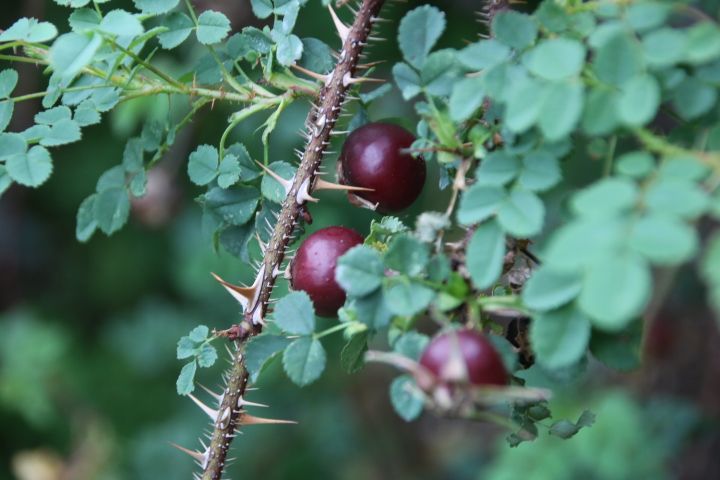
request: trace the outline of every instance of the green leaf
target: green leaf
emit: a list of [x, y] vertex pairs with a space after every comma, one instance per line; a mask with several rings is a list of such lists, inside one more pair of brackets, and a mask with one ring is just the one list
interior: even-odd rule
[[128, 37], [134, 37], [142, 34], [144, 30], [140, 21], [133, 15], [123, 10], [117, 9], [109, 12], [104, 16], [99, 26], [100, 31], [112, 35]]
[[516, 157], [503, 150], [497, 150], [487, 155], [482, 161], [476, 173], [476, 185], [483, 185], [499, 186], [504, 185], [513, 179], [518, 174], [520, 165]]
[[669, 28], [663, 28], [650, 33], [643, 37], [642, 43], [644, 58], [649, 66], [659, 68], [668, 67], [680, 62], [683, 58], [686, 50], [686, 35], [680, 30]]
[[613, 217], [592, 218], [586, 219], [580, 219], [567, 224], [557, 230], [551, 238], [545, 254], [545, 263], [553, 269], [562, 272], [573, 273], [596, 262], [600, 262], [611, 255], [627, 241], [628, 226], [626, 221]]
[[49, 56], [50, 66], [61, 76], [62, 80], [65, 85], [69, 84], [80, 71], [90, 63], [102, 44], [102, 37], [97, 34], [90, 36], [82, 34], [72, 33], [68, 33], [57, 38], [50, 49]]
[[643, 151], [632, 151], [624, 154], [617, 158], [615, 166], [615, 171], [620, 174], [633, 178], [642, 179], [653, 171], [655, 167], [655, 161], [653, 157], [650, 153]]
[[76, 121], [68, 119], [64, 119], [53, 124], [51, 128], [40, 140], [40, 144], [44, 146], [57, 146], [75, 142], [81, 139], [81, 132], [80, 127]]
[[394, 65], [392, 70], [393, 76], [405, 100], [409, 100], [421, 92], [420, 82], [420, 78], [417, 72], [414, 71], [411, 67], [406, 64], [401, 62]]
[[539, 119], [544, 103], [546, 94], [549, 90], [546, 86], [543, 90], [541, 83], [530, 78], [525, 78], [521, 80], [512, 82], [509, 89], [506, 94], [507, 99], [507, 105], [505, 117], [507, 127], [512, 131], [518, 133], [522, 133], [531, 127]]
[[543, 225], [545, 213], [545, 209], [541, 200], [532, 192], [520, 189], [514, 189], [506, 199], [500, 204], [497, 215], [497, 218], [500, 225], [507, 233], [520, 238], [527, 238], [538, 234], [541, 230]]
[[239, 161], [234, 155], [226, 154], [220, 163], [218, 171], [218, 185], [222, 188], [228, 188], [230, 187], [239, 181], [242, 170]]
[[193, 360], [185, 365], [182, 369], [178, 377], [176, 384], [177, 393], [180, 395], [187, 395], [193, 391], [194, 391], [194, 378], [197, 368], [197, 364], [194, 358]]
[[710, 171], [709, 167], [705, 165], [695, 156], [689, 156], [682, 155], [678, 156], [666, 157], [660, 166], [657, 176], [663, 178], [696, 181], [704, 180], [708, 175]]
[[124, 188], [111, 188], [98, 192], [94, 204], [94, 213], [98, 226], [106, 235], [110, 235], [120, 229], [127, 221], [129, 215], [130, 205], [128, 195]]
[[422, 354], [429, 343], [430, 339], [428, 336], [415, 331], [410, 331], [403, 334], [392, 344], [394, 351], [415, 361], [419, 361]]
[[99, 192], [114, 188], [123, 188], [125, 185], [125, 173], [122, 166], [118, 165], [109, 169], [102, 174], [99, 178], [96, 185], [96, 191]]
[[2, 165], [0, 165], [0, 196], [11, 186], [13, 182], [7, 173], [6, 168]]
[[72, 115], [70, 108], [63, 106], [59, 106], [37, 113], [34, 118], [35, 122], [39, 124], [54, 125], [62, 121], [71, 119]]
[[325, 367], [326, 361], [326, 354], [324, 349], [318, 340], [311, 337], [300, 337], [289, 345], [285, 350], [283, 354], [283, 366], [286, 373], [291, 380], [296, 384], [300, 386], [304, 386], [316, 380], [321, 374]]
[[488, 40], [483, 40], [469, 45], [459, 52], [457, 58], [465, 67], [475, 70], [489, 69], [504, 62], [510, 58], [511, 50], [505, 45], [493, 39]]
[[645, 307], [650, 297], [652, 283], [652, 279], [648, 265], [642, 258], [635, 254], [614, 254], [593, 264], [586, 274], [583, 283], [583, 287], [578, 300], [579, 307], [591, 317], [594, 326], [606, 331], [617, 331], [627, 326], [631, 320], [639, 315]]
[[0, 71], [0, 98], [7, 98], [11, 95], [17, 84], [18, 80], [18, 74], [16, 70], [8, 68]]
[[578, 420], [575, 424], [567, 420], [561, 420], [553, 423], [549, 430], [549, 434], [555, 436], [565, 439], [571, 438], [578, 433], [581, 428], [591, 426], [595, 421], [595, 415], [588, 411], [584, 411]]
[[543, 313], [533, 317], [530, 328], [530, 338], [537, 361], [546, 368], [555, 369], [567, 367], [575, 364], [584, 357], [590, 338], [591, 329], [590, 322], [587, 316], [573, 305], [569, 305], [557, 310]]
[[136, 8], [147, 14], [160, 14], [168, 12], [177, 6], [180, 0], [132, 0]]
[[544, 265], [535, 271], [527, 282], [522, 293], [522, 298], [524, 305], [533, 310], [540, 311], [546, 311], [555, 309], [568, 303], [574, 299], [580, 293], [582, 286], [582, 280], [578, 275], [565, 273], [559, 273], [554, 271], [546, 265]]
[[211, 345], [207, 344], [203, 344], [197, 354], [197, 360], [200, 367], [208, 368], [212, 366], [216, 361], [218, 357], [216, 349]]
[[200, 198], [206, 208], [218, 215], [229, 225], [242, 225], [250, 220], [256, 209], [259, 198], [259, 193], [255, 188], [235, 186], [228, 189], [224, 189], [217, 187], [213, 188]]
[[4, 101], [0, 101], [0, 133], [4, 131], [8, 126], [13, 114], [14, 110], [14, 102], [9, 100]]
[[252, 337], [248, 342], [245, 348], [244, 353], [245, 364], [250, 376], [252, 383], [256, 382], [259, 375], [266, 364], [289, 345], [290, 340], [282, 336], [266, 334]]
[[172, 12], [165, 17], [162, 25], [168, 29], [168, 30], [159, 34], [158, 39], [161, 46], [165, 49], [173, 49], [185, 41], [194, 29], [195, 27], [191, 19], [183, 12]]
[[383, 291], [389, 310], [396, 315], [409, 316], [415, 315], [428, 307], [435, 295], [434, 291], [420, 283], [407, 278], [408, 277], [391, 277], [387, 279], [384, 285]]
[[330, 48], [327, 44], [320, 40], [315, 38], [301, 38], [303, 46], [302, 55], [299, 61], [300, 66], [312, 71], [323, 74], [330, 72], [334, 67], [336, 62], [333, 56]]
[[479, 289], [487, 289], [501, 276], [505, 252], [505, 234], [496, 221], [490, 220], [479, 225], [475, 231], [468, 245], [466, 255], [466, 266], [474, 284]]
[[673, 97], [673, 104], [675, 109], [681, 117], [687, 120], [692, 120], [704, 114], [713, 108], [717, 100], [717, 92], [715, 88], [702, 82], [696, 78], [691, 77], [686, 79], [675, 89]]
[[[273, 202], [280, 204], [284, 201], [287, 193], [284, 187], [274, 178], [268, 174], [264, 174], [261, 184], [261, 189], [263, 196]], [[281, 177], [287, 180], [292, 180], [295, 174], [296, 170], [292, 165], [284, 161], [277, 161], [270, 164], [268, 168]]]
[[277, 45], [276, 55], [279, 63], [284, 66], [289, 66], [293, 64], [302, 57], [303, 49], [303, 44], [299, 37], [295, 35], [290, 35], [280, 39]]
[[313, 333], [315, 328], [315, 313], [311, 299], [304, 291], [294, 291], [283, 297], [277, 302], [273, 315], [275, 324], [285, 332], [296, 335], [309, 335]]
[[93, 194], [83, 200], [79, 207], [76, 218], [76, 237], [78, 241], [85, 242], [89, 240], [97, 228], [94, 211], [95, 207], [96, 194]]
[[342, 368], [348, 373], [354, 373], [360, 370], [364, 364], [364, 354], [368, 349], [367, 343], [368, 337], [368, 331], [362, 331], [352, 336], [342, 349], [340, 359]]
[[496, 213], [506, 196], [505, 190], [499, 187], [478, 185], [476, 183], [466, 190], [461, 197], [457, 217], [459, 222], [466, 225], [482, 222]]
[[196, 350], [196, 343], [187, 336], [182, 336], [178, 342], [176, 350], [176, 359], [183, 359], [195, 356]]
[[720, 31], [713, 22], [705, 21], [695, 25], [688, 30], [686, 49], [686, 58], [691, 62], [697, 64], [701, 64], [720, 57]]
[[661, 179], [650, 186], [647, 191], [645, 197], [645, 205], [651, 211], [661, 214], [674, 215], [688, 219], [692, 219], [696, 218], [704, 213], [708, 207], [709, 203], [709, 199], [706, 193], [694, 182], [681, 179]]
[[372, 293], [356, 299], [353, 302], [353, 307], [357, 315], [357, 320], [372, 329], [381, 329], [388, 325], [392, 315], [387, 303], [385, 296], [381, 290], [377, 290]]
[[197, 185], [206, 185], [214, 180], [218, 173], [218, 153], [216, 147], [209, 145], [200, 145], [190, 154], [187, 169], [190, 180]]
[[126, 172], [133, 173], [137, 173], [144, 170], [144, 159], [142, 142], [141, 138], [136, 137], [129, 139], [123, 152], [123, 156], [122, 165]]
[[379, 288], [384, 277], [384, 266], [381, 258], [377, 251], [369, 247], [363, 245], [359, 245], [349, 250], [338, 259], [335, 276], [338, 283], [349, 295], [358, 296], [363, 296], [368, 294]]
[[582, 84], [578, 81], [557, 81], [548, 83], [544, 86], [541, 94], [543, 98], [537, 123], [546, 140], [553, 141], [560, 140], [569, 135], [575, 127], [579, 120], [582, 112], [584, 97], [584, 90]]
[[641, 73], [644, 67], [644, 59], [639, 45], [635, 40], [624, 33], [618, 33], [608, 40], [598, 48], [593, 64], [595, 72], [600, 80], [613, 85], [622, 86], [629, 80]]
[[398, 415], [406, 421], [409, 422], [417, 418], [422, 412], [424, 404], [424, 398], [413, 378], [408, 375], [403, 375], [396, 378], [390, 385], [390, 397], [392, 405]]
[[404, 16], [400, 23], [398, 33], [398, 40], [399, 46], [404, 58], [408, 63], [416, 68], [421, 68], [428, 54], [444, 31], [446, 25], [445, 14], [433, 6], [423, 5], [412, 10]]
[[639, 75], [626, 82], [618, 99], [618, 116], [622, 123], [628, 126], [641, 126], [651, 121], [655, 116], [660, 104], [660, 87], [655, 78], [649, 75]]
[[95, 10], [88, 8], [84, 8], [73, 11], [69, 18], [69, 23], [73, 32], [80, 33], [90, 32], [96, 30], [99, 26], [102, 19], [101, 15]]
[[368, 105], [378, 99], [382, 97], [388, 93], [392, 90], [392, 85], [389, 83], [385, 83], [375, 89], [368, 92], [359, 94], [360, 99], [363, 104]]
[[525, 190], [536, 191], [545, 191], [555, 186], [562, 179], [559, 163], [556, 157], [545, 151], [535, 151], [529, 153], [522, 158], [522, 166], [518, 178], [518, 182]]
[[190, 332], [188, 336], [191, 340], [197, 343], [205, 341], [207, 339], [210, 332], [208, 327], [204, 325], [199, 325]]
[[88, 99], [81, 102], [76, 108], [74, 113], [73, 120], [81, 127], [83, 127], [100, 123], [101, 119], [101, 115], [97, 110], [93, 101]]
[[631, 4], [626, 11], [626, 19], [633, 29], [639, 32], [646, 31], [660, 26], [664, 24], [671, 10], [671, 5], [661, 3], [652, 1], [644, 1]]
[[41, 146], [33, 146], [26, 154], [13, 156], [6, 161], [5, 167], [10, 178], [19, 184], [31, 187], [37, 187], [46, 181], [49, 177], [53, 170], [52, 159], [48, 150]]
[[618, 95], [611, 89], [601, 87], [592, 89], [587, 97], [583, 114], [582, 123], [583, 130], [588, 134], [594, 136], [600, 136], [605, 135], [611, 132], [618, 126], [619, 120], [617, 114], [617, 109]]
[[20, 134], [14, 133], [0, 133], [0, 160], [8, 161], [16, 157], [25, 155], [28, 146], [26, 140]]
[[236, 143], [226, 148], [225, 153], [226, 156], [231, 155], [237, 158], [240, 166], [240, 180], [246, 182], [256, 179], [261, 175], [261, 172], [255, 163], [251, 158], [244, 145], [240, 143]]
[[389, 268], [401, 273], [411, 276], [417, 276], [423, 271], [429, 260], [429, 254], [428, 247], [417, 238], [407, 235], [402, 235], [394, 238], [384, 256], [385, 265]]
[[635, 207], [638, 199], [638, 189], [636, 184], [627, 178], [615, 178], [611, 177], [599, 181], [575, 194], [570, 203], [572, 210], [579, 216], [596, 218], [614, 216], [631, 209]]
[[593, 356], [601, 362], [611, 368], [622, 371], [629, 371], [638, 368], [641, 364], [643, 328], [643, 320], [639, 318], [631, 322], [629, 326], [623, 330], [617, 333], [609, 333], [596, 330], [593, 331], [589, 347]]
[[655, 264], [666, 265], [675, 265], [690, 260], [698, 250], [698, 241], [695, 229], [680, 221], [674, 217], [661, 214], [651, 214], [638, 220], [630, 233], [629, 246]]
[[434, 96], [447, 96], [452, 92], [453, 86], [459, 74], [455, 51], [450, 49], [444, 49], [432, 53], [427, 57], [422, 67], [420, 74], [421, 83], [425, 91]]
[[565, 38], [557, 38], [542, 41], [532, 50], [527, 53], [523, 59], [526, 66], [531, 72], [541, 78], [549, 80], [559, 80], [577, 76], [580, 72], [584, 64], [586, 53], [585, 49], [581, 43], [577, 41]]
[[56, 37], [58, 33], [57, 28], [52, 24], [48, 22], [40, 22], [34, 18], [20, 18], [9, 28], [0, 34], [0, 42], [5, 42], [18, 40], [33, 43], [37, 43], [46, 42]]
[[516, 49], [522, 49], [529, 46], [534, 42], [538, 32], [538, 26], [533, 18], [525, 14], [511, 10], [499, 12], [493, 19], [492, 28], [495, 37], [504, 44]]
[[198, 16], [198, 23], [196, 35], [199, 42], [206, 45], [216, 44], [225, 38], [230, 30], [230, 22], [225, 15], [219, 12], [211, 10], [206, 10]]
[[482, 104], [485, 96], [482, 90], [484, 80], [480, 77], [469, 77], [461, 80], [454, 85], [449, 103], [449, 110], [451, 118], [458, 123], [466, 120], [471, 117], [474, 113]]

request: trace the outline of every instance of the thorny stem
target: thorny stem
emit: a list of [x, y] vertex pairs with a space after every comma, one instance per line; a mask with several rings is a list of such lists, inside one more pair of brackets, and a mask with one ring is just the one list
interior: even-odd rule
[[257, 297], [246, 309], [240, 328], [241, 334], [235, 342], [236, 351], [233, 355], [233, 365], [227, 375], [227, 383], [213, 427], [201, 480], [221, 480], [229, 447], [238, 428], [243, 422], [242, 398], [248, 385], [249, 375], [244, 362], [244, 349], [247, 339], [262, 332], [262, 323], [277, 275], [281, 272], [286, 249], [292, 240], [295, 229], [305, 205], [298, 195], [304, 187], [311, 191], [323, 156], [330, 139], [330, 134], [340, 114], [347, 90], [353, 85], [348, 82], [355, 72], [364, 46], [371, 29], [373, 21], [385, 0], [363, 0], [356, 17], [344, 41], [339, 60], [326, 85], [321, 88], [317, 105], [309, 112], [306, 122], [308, 141], [301, 161], [282, 207], [268, 243], [264, 260], [258, 272]]

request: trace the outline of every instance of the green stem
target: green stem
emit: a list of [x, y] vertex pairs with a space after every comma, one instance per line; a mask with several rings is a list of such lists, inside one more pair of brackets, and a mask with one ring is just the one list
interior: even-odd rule
[[657, 154], [664, 156], [685, 155], [694, 157], [699, 161], [715, 170], [715, 172], [720, 172], [720, 154], [716, 153], [711, 153], [688, 149], [672, 144], [665, 139], [656, 135], [647, 129], [640, 128], [633, 130], [634, 134], [647, 149]]
[[603, 176], [606, 177], [610, 175], [612, 169], [614, 158], [617, 142], [617, 136], [613, 135], [611, 138], [609, 147], [606, 156], [604, 164], [603, 172]]
[[117, 48], [121, 51], [135, 60], [139, 64], [149, 71], [153, 73], [160, 78], [171, 85], [172, 85], [179, 89], [184, 90], [187, 88], [185, 85], [179, 82], [163, 72], [152, 64], [148, 63], [143, 59], [131, 51], [126, 49], [118, 44], [116, 42], [112, 41], [113, 46]]
[[341, 323], [325, 330], [321, 332], [314, 333], [313, 336], [314, 339], [319, 339], [326, 336], [345, 329], [353, 324], [349, 322], [347, 323]]
[[[228, 126], [224, 131], [221, 137], [219, 147], [219, 158], [223, 159], [226, 141], [231, 131], [244, 120], [257, 113], [263, 110], [271, 108], [274, 104], [274, 102], [263, 102], [261, 103], [257, 103], [237, 111], [230, 117], [230, 122]], [[277, 99], [281, 97], [273, 97]]]

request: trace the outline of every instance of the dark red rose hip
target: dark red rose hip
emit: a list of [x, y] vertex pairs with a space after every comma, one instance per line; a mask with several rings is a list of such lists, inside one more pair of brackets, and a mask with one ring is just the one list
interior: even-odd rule
[[331, 317], [336, 315], [338, 310], [345, 302], [345, 293], [335, 280], [335, 271], [337, 259], [351, 248], [362, 243], [364, 239], [360, 234], [351, 229], [338, 226], [333, 226], [316, 231], [306, 238], [299, 248], [291, 266], [291, 284], [293, 289], [305, 291], [312, 300], [317, 314], [322, 316]]
[[440, 334], [433, 339], [426, 348], [420, 360], [420, 364], [434, 374], [440, 383], [449, 383], [465, 381], [475, 385], [505, 385], [508, 381], [508, 375], [501, 358], [491, 343], [482, 333], [468, 329], [464, 329]]
[[419, 157], [415, 158], [402, 150], [410, 147], [416, 138], [411, 133], [396, 125], [378, 122], [367, 124], [353, 131], [345, 141], [340, 157], [340, 181], [345, 184], [372, 189], [372, 191], [355, 192], [350, 194], [361, 198], [372, 204], [377, 204], [377, 211], [388, 213], [400, 211], [410, 206], [419, 196], [425, 183], [426, 171], [425, 161]]

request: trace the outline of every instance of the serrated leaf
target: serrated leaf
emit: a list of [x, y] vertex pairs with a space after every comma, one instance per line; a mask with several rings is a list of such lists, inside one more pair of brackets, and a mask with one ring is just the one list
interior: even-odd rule
[[471, 117], [476, 110], [481, 106], [485, 97], [483, 90], [484, 80], [482, 77], [469, 77], [461, 80], [454, 84], [449, 103], [449, 110], [451, 118], [455, 121], [460, 122], [464, 121]]
[[9, 124], [13, 114], [14, 110], [14, 102], [10, 100], [0, 101], [0, 132], [2, 132], [6, 129]]
[[105, 14], [99, 26], [100, 31], [111, 35], [129, 37], [134, 37], [142, 34], [144, 30], [141, 23], [138, 18], [126, 11], [118, 9], [115, 9]]
[[97, 228], [97, 223], [95, 219], [94, 206], [96, 194], [93, 194], [83, 200], [79, 207], [76, 218], [76, 237], [78, 241], [85, 242], [89, 240]]
[[12, 69], [5, 69], [0, 72], [0, 98], [7, 98], [11, 95], [15, 88], [17, 84], [18, 80], [18, 74], [16, 70]]
[[110, 235], [120, 229], [127, 221], [130, 209], [130, 203], [127, 192], [124, 188], [110, 188], [105, 190], [98, 192], [94, 206], [95, 216], [98, 226], [106, 235]]
[[522, 295], [523, 303], [532, 310], [543, 311], [555, 309], [564, 305], [571, 301], [580, 293], [582, 286], [582, 280], [578, 275], [554, 272], [545, 265], [534, 271], [532, 275], [525, 285]]
[[357, 316], [357, 320], [372, 329], [380, 329], [386, 327], [393, 315], [389, 308], [382, 290], [379, 289], [368, 295], [355, 299], [352, 304]]
[[409, 316], [414, 315], [427, 308], [435, 295], [434, 291], [419, 282], [403, 277], [390, 277], [384, 282], [383, 291], [387, 304], [389, 310], [396, 315]]
[[218, 171], [218, 185], [222, 188], [228, 188], [238, 182], [240, 175], [242, 172], [238, 159], [234, 155], [226, 154], [220, 163]]
[[73, 32], [79, 33], [83, 33], [96, 30], [102, 19], [101, 15], [96, 11], [90, 8], [81, 8], [72, 12], [69, 18], [69, 23]]
[[511, 50], [505, 45], [493, 39], [479, 41], [469, 45], [459, 52], [458, 57], [459, 61], [468, 68], [475, 70], [489, 69], [504, 62], [510, 58]]
[[60, 76], [64, 84], [68, 85], [80, 71], [90, 63], [102, 44], [102, 38], [98, 33], [91, 36], [75, 33], [68, 33], [57, 38], [50, 49], [49, 56], [50, 65]]
[[514, 156], [503, 150], [499, 150], [490, 153], [483, 159], [476, 173], [476, 184], [498, 186], [504, 185], [513, 179], [518, 174], [520, 165], [518, 159]]
[[25, 155], [28, 146], [26, 141], [22, 135], [15, 133], [0, 133], [0, 160], [3, 160], [7, 161], [17, 156]]
[[660, 104], [661, 96], [660, 86], [653, 76], [647, 75], [639, 75], [626, 82], [618, 99], [618, 117], [624, 125], [631, 126], [641, 126], [651, 121], [655, 116]]
[[133, 2], [138, 9], [147, 14], [159, 14], [168, 12], [177, 6], [180, 0], [133, 0]]
[[492, 30], [496, 38], [504, 44], [516, 49], [522, 49], [534, 43], [536, 37], [538, 32], [538, 27], [533, 18], [526, 14], [510, 10], [500, 12], [493, 18], [492, 25]]
[[530, 339], [538, 362], [543, 366], [549, 369], [554, 369], [567, 367], [576, 363], [584, 356], [589, 342], [591, 329], [590, 322], [587, 316], [573, 305], [569, 305], [560, 309], [543, 313], [533, 317], [530, 328]]
[[8, 174], [7, 175], [6, 169], [4, 165], [0, 165], [0, 196], [13, 184], [12, 180]]
[[429, 259], [429, 254], [428, 247], [417, 238], [407, 235], [402, 235], [393, 239], [389, 246], [385, 254], [384, 259], [386, 266], [396, 271], [412, 276], [417, 276], [423, 271]]
[[584, 89], [582, 83], [576, 80], [569, 81], [554, 81], [546, 84], [542, 92], [542, 104], [538, 117], [537, 124], [546, 140], [553, 141], [560, 140], [570, 134], [580, 120], [584, 101]]
[[203, 344], [197, 353], [197, 362], [200, 367], [208, 368], [215, 364], [218, 357], [217, 351], [212, 345], [208, 344]]
[[56, 146], [63, 145], [75, 142], [81, 140], [81, 131], [80, 127], [76, 121], [69, 119], [63, 119], [53, 124], [50, 129], [40, 140], [40, 144], [44, 146]]
[[419, 74], [408, 65], [401, 62], [394, 65], [392, 71], [393, 77], [401, 92], [404, 99], [408, 100], [414, 97], [421, 92], [420, 81]]
[[523, 60], [528, 69], [537, 76], [549, 80], [557, 80], [577, 76], [580, 72], [584, 64], [586, 53], [584, 46], [577, 41], [561, 37], [540, 42], [534, 49], [527, 53]]
[[[281, 204], [285, 199], [287, 193], [282, 185], [269, 174], [264, 174], [261, 184], [261, 191], [264, 197], [275, 203]], [[294, 177], [296, 170], [290, 163], [283, 161], [277, 161], [270, 164], [268, 168], [281, 177], [287, 180], [291, 180]]]
[[72, 119], [81, 127], [83, 127], [100, 123], [101, 119], [101, 115], [97, 110], [93, 101], [91, 100], [83, 100], [76, 108]]
[[176, 359], [183, 359], [195, 356], [196, 350], [196, 343], [187, 336], [182, 336], [178, 342], [176, 350]]
[[590, 218], [609, 217], [614, 216], [631, 209], [635, 206], [638, 198], [638, 189], [636, 184], [627, 178], [614, 178], [610, 177], [599, 181], [575, 194], [571, 201], [571, 208], [577, 215]]
[[401, 335], [393, 344], [393, 350], [415, 361], [419, 361], [422, 354], [430, 341], [428, 336], [415, 331], [410, 331]]
[[163, 24], [168, 30], [159, 34], [158, 39], [163, 49], [173, 49], [185, 41], [195, 28], [195, 26], [190, 18], [183, 12], [172, 12], [165, 17]]
[[627, 254], [621, 255], [615, 254], [593, 264], [586, 274], [583, 283], [583, 287], [578, 300], [578, 305], [592, 320], [594, 326], [607, 331], [617, 331], [627, 326], [630, 321], [641, 313], [650, 298], [652, 279], [649, 268], [646, 262], [636, 254]]
[[207, 339], [210, 332], [208, 327], [204, 325], [200, 325], [192, 329], [188, 336], [191, 340], [197, 343], [205, 341]]
[[187, 169], [188, 175], [191, 181], [197, 185], [206, 185], [214, 180], [218, 173], [218, 153], [216, 147], [209, 145], [199, 145], [197, 149], [190, 154]]
[[0, 42], [14, 41], [17, 40], [33, 43], [37, 43], [46, 42], [56, 37], [58, 33], [57, 28], [52, 24], [48, 22], [40, 22], [34, 18], [20, 18], [9, 28], [0, 34]]
[[500, 276], [502, 269], [505, 252], [505, 234], [495, 220], [491, 220], [481, 224], [475, 231], [468, 245], [466, 255], [466, 266], [475, 286], [479, 289], [489, 288]]
[[348, 373], [354, 373], [358, 371], [363, 367], [364, 363], [363, 355], [368, 349], [367, 343], [368, 337], [368, 331], [363, 331], [352, 336], [342, 349], [340, 357], [341, 367]]
[[414, 9], [405, 15], [401, 21], [398, 31], [398, 44], [405, 60], [413, 66], [417, 68], [421, 68], [428, 54], [444, 31], [446, 23], [445, 18], [445, 14], [436, 8], [428, 5], [424, 5]]
[[693, 257], [697, 251], [699, 243], [695, 229], [673, 217], [657, 213], [646, 216], [638, 220], [630, 233], [629, 243], [630, 247], [655, 264], [664, 265], [675, 265], [687, 261]]
[[556, 157], [545, 151], [535, 151], [529, 153], [522, 158], [522, 165], [518, 177], [518, 182], [524, 189], [532, 191], [544, 191], [553, 187], [561, 180], [562, 176], [558, 160]]
[[311, 71], [323, 74], [330, 72], [334, 67], [336, 62], [333, 56], [330, 48], [327, 44], [320, 40], [315, 38], [301, 38], [303, 46], [301, 58], [299, 60], [299, 65]]
[[251, 219], [256, 209], [259, 198], [259, 193], [255, 188], [234, 186], [228, 189], [224, 189], [217, 187], [213, 188], [200, 198], [204, 203], [205, 208], [220, 216], [228, 225], [243, 225]]
[[373, 249], [363, 245], [359, 245], [349, 250], [338, 259], [335, 275], [336, 280], [341, 287], [350, 295], [357, 296], [363, 296], [368, 294], [379, 288], [384, 277], [384, 266], [380, 255]]
[[504, 189], [494, 186], [473, 185], [464, 192], [461, 197], [457, 217], [460, 223], [467, 225], [483, 221], [496, 213], [507, 195]]
[[225, 38], [230, 30], [230, 22], [225, 15], [219, 12], [211, 10], [206, 10], [199, 15], [197, 20], [198, 22], [196, 34], [199, 42], [206, 45], [216, 44]]
[[304, 386], [309, 384], [316, 380], [321, 375], [326, 363], [326, 354], [324, 349], [319, 341], [311, 337], [301, 337], [294, 341], [284, 350], [283, 357], [283, 366], [286, 373], [291, 380], [296, 384], [300, 386]]
[[545, 212], [544, 203], [532, 192], [520, 189], [514, 189], [510, 193], [499, 206], [497, 214], [497, 219], [500, 225], [505, 231], [514, 236], [521, 238], [527, 238], [538, 234], [541, 230], [544, 222]]
[[244, 353], [245, 364], [251, 377], [251, 381], [255, 382], [263, 368], [268, 362], [289, 345], [290, 341], [286, 338], [281, 336], [268, 334], [261, 335], [252, 337], [248, 342], [245, 348]]
[[194, 391], [194, 378], [197, 368], [197, 364], [194, 359], [185, 365], [182, 369], [178, 377], [176, 384], [177, 393], [180, 395], [187, 395], [193, 391]]
[[276, 55], [279, 63], [284, 66], [288, 66], [292, 65], [301, 58], [303, 51], [303, 44], [299, 37], [295, 35], [290, 35], [280, 39], [277, 45]]
[[406, 421], [409, 422], [417, 418], [422, 412], [424, 404], [424, 398], [412, 377], [408, 375], [402, 375], [394, 380], [390, 386], [390, 397], [393, 407], [398, 415]]
[[33, 187], [37, 187], [46, 181], [49, 177], [53, 170], [52, 159], [48, 150], [41, 146], [35, 146], [22, 155], [16, 155], [6, 160], [5, 166], [8, 174], [14, 181], [22, 185]]
[[277, 303], [274, 310], [273, 316], [275, 324], [285, 332], [296, 335], [309, 335], [313, 333], [315, 328], [315, 313], [312, 301], [306, 292], [302, 291], [295, 291], [281, 298]]

